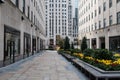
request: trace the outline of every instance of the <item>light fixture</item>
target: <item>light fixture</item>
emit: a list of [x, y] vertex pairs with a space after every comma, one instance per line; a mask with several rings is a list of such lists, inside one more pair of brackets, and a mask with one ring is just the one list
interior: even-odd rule
[[32, 23], [31, 26], [32, 27], [33, 27]]
[[24, 19], [24, 17], [22, 15], [21, 18], [22, 22]]

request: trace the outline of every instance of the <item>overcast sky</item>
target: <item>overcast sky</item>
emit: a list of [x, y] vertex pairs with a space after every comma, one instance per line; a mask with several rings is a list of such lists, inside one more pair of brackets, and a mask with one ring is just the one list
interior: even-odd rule
[[78, 0], [72, 0], [72, 4], [73, 12], [73, 18], [75, 14], [75, 8], [78, 8]]
[[72, 0], [72, 3], [74, 7], [78, 7], [78, 0]]

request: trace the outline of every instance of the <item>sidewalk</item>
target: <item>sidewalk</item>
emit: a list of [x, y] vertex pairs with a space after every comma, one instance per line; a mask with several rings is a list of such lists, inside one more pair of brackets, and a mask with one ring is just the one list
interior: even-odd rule
[[37, 54], [28, 58], [17, 62], [6, 67], [0, 68], [0, 80], [88, 80], [83, 74], [79, 72], [79, 71], [60, 55], [55, 51], [46, 51], [41, 54]]

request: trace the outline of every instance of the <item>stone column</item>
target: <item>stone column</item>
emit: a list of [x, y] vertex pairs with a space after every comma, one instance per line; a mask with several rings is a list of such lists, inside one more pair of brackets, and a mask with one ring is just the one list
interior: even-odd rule
[[[0, 61], [3, 60], [4, 56], [4, 24], [2, 24], [2, 8], [1, 10], [2, 7], [0, 5], [0, 47], [1, 45], [0, 52]], [[6, 16], [7, 16], [7, 15], [6, 14]]]
[[24, 44], [24, 28], [25, 24], [24, 26], [24, 21], [22, 22], [20, 28], [21, 26], [20, 38], [20, 44], [21, 42], [20, 49], [20, 53], [23, 54], [24, 52], [24, 46], [23, 48]]
[[105, 38], [105, 48], [109, 50], [109, 37], [106, 33]]
[[100, 41], [98, 36], [96, 39], [96, 44], [97, 48], [100, 48]]
[[31, 55], [33, 51], [32, 50], [32, 43], [33, 39], [32, 38], [33, 38], [32, 33], [33, 35], [33, 31], [32, 28], [33, 30], [33, 25], [31, 24]]
[[92, 39], [90, 37], [90, 49], [92, 49]]
[[[37, 42], [37, 34], [36, 34], [36, 51], [35, 51], [36, 54], [38, 47], [37, 45], [38, 45], [38, 42]], [[36, 32], [37, 33], [37, 32]]]

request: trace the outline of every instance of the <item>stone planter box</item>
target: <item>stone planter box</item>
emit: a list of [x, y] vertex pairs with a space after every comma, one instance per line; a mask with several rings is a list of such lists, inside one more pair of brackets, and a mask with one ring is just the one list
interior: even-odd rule
[[99, 68], [93, 66], [77, 58], [71, 56], [67, 54], [62, 54], [62, 56], [63, 56], [68, 60], [73, 63], [74, 66], [76, 67], [84, 74], [91, 80], [120, 80], [120, 71], [105, 71]]

